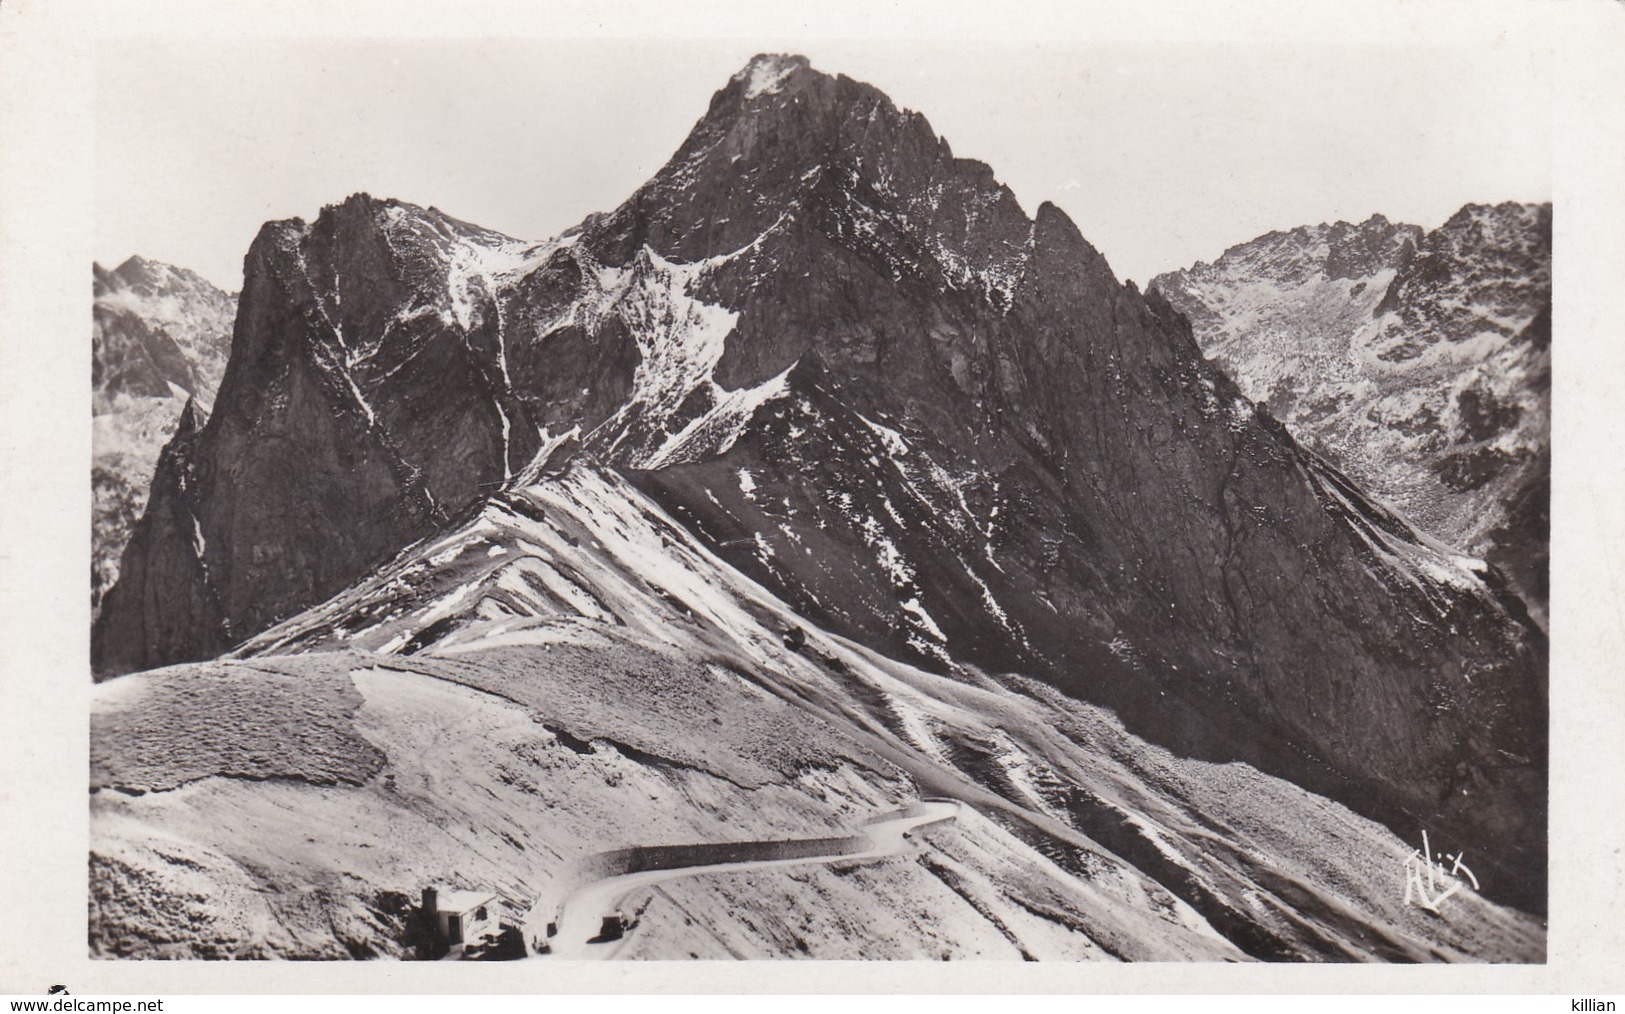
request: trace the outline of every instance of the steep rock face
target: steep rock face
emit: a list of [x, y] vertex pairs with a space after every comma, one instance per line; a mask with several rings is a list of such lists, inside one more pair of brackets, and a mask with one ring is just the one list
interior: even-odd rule
[[[191, 479], [199, 444], [201, 415], [193, 401], [186, 402], [174, 434], [160, 455], [148, 505], [125, 550], [123, 572], [104, 598], [104, 607], [93, 629], [93, 638], [110, 634], [122, 638], [114, 662], [129, 668], [140, 668], [146, 660], [164, 658], [173, 644], [188, 642], [198, 630], [224, 629], [225, 621], [221, 603], [206, 566], [206, 542], [198, 514], [207, 509]], [[186, 546], [185, 552], [172, 551], [175, 546]]]
[[[159, 488], [186, 491], [199, 534], [150, 532], [126, 558], [125, 571], [92, 635], [95, 666], [102, 672], [142, 668], [182, 658], [210, 658], [247, 634], [332, 593], [410, 539], [430, 531], [472, 500], [482, 483], [499, 484], [509, 475], [510, 456], [534, 449], [536, 430], [522, 424], [509, 445], [510, 419], [525, 412], [507, 377], [492, 294], [535, 248], [421, 209], [359, 196], [328, 210], [312, 225], [296, 221], [270, 223], [260, 232], [245, 261], [245, 284], [216, 412], [190, 455], [169, 459], [177, 473], [159, 475]], [[163, 560], [197, 554], [203, 597], [219, 602], [218, 616], [153, 632], [138, 602], [170, 594]]]
[[99, 611], [102, 596], [117, 578], [120, 557], [146, 502], [159, 453], [173, 435], [186, 401], [195, 397], [197, 412], [211, 404], [225, 367], [236, 300], [191, 271], [133, 256], [114, 270], [93, 265], [92, 358], [93, 452], [92, 475], [93, 507], [91, 597], [93, 618]]
[[[831, 630], [941, 673], [961, 662], [1032, 673], [1072, 694], [1113, 705], [1137, 733], [1184, 751], [1249, 761], [1337, 797], [1409, 834], [1424, 826], [1441, 842], [1485, 849], [1494, 892], [1535, 907], [1544, 899], [1544, 657], [1494, 593], [1495, 578], [1365, 499], [1340, 473], [1304, 449], [1200, 356], [1186, 321], [1165, 301], [1122, 286], [1062, 212], [1047, 204], [1030, 220], [983, 164], [956, 159], [920, 116], [898, 110], [873, 87], [815, 72], [798, 58], [762, 57], [733, 78], [668, 166], [619, 209], [551, 246], [526, 248], [410, 207], [355, 198], [310, 226], [272, 225], [255, 245], [220, 410], [198, 438], [186, 488], [198, 490], [205, 581], [218, 593], [227, 623], [132, 656], [145, 628], [128, 609], [98, 631], [104, 672], [211, 653], [268, 625], [280, 609], [314, 602], [500, 483], [533, 481], [566, 443], [619, 468], [726, 558]], [[189, 547], [154, 521], [146, 557], [184, 556]], [[456, 234], [451, 248], [436, 241], [401, 250], [403, 221], [418, 239]], [[467, 261], [488, 264], [502, 250], [501, 270], [440, 270]]]
[[1357, 226], [1341, 223], [1267, 235], [1232, 248], [1216, 261], [1158, 277], [1152, 284], [1190, 318], [1202, 349], [1234, 376], [1247, 396], [1264, 402], [1295, 434], [1440, 539], [1499, 566], [1543, 626], [1547, 598], [1550, 407], [1551, 206], [1510, 204], [1466, 206], [1436, 231], [1391, 224], [1379, 216]]

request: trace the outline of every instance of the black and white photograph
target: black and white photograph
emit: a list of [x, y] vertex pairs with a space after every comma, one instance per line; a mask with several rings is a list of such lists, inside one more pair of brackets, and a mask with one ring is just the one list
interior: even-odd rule
[[[585, 963], [653, 964], [680, 980], [728, 962], [906, 972], [973, 990], [1033, 962], [1085, 990], [1093, 964], [1471, 964], [1506, 976], [1556, 974], [1563, 950], [1620, 941], [1612, 923], [1583, 946], [1557, 940], [1573, 901], [1620, 901], [1619, 847], [1573, 835], [1578, 797], [1618, 828], [1617, 745], [1566, 781], [1554, 750], [1622, 720], [1618, 671], [1563, 644], [1620, 644], [1619, 600], [1563, 582], [1563, 552], [1588, 575], [1617, 564], [1617, 443], [1571, 501], [1553, 473], [1585, 459], [1555, 445], [1584, 412], [1588, 351], [1614, 330], [1554, 298], [1554, 244], [1590, 207], [1554, 138], [1573, 133], [1566, 15], [1625, 13], [1619, 4], [1489, 4], [1490, 24], [1459, 7], [1377, 4], [1246, 7], [1200, 23], [1103, 4], [977, 36], [969, 6], [817, 28], [721, 5], [686, 29], [539, 16], [383, 30], [303, 6], [281, 29], [270, 10], [216, 26], [115, 12], [83, 42], [78, 206], [60, 261], [80, 264], [67, 329], [26, 339], [67, 357], [52, 413], [74, 426], [36, 500], [69, 540], [52, 551], [52, 631], [8, 617], [6, 679], [19, 729], [62, 694], [51, 786], [7, 765], [72, 831], [53, 848], [74, 892], [37, 898], [69, 932], [60, 967], [133, 983], [235, 962], [335, 983], [339, 965], [437, 961], [410, 981], [468, 989], [480, 961], [513, 993], [598, 981]], [[36, 953], [0, 962], [13, 993], [71, 981]], [[1554, 517], [1608, 538], [1554, 544]], [[1576, 888], [1575, 855], [1612, 857]], [[21, 850], [7, 857], [8, 886], [29, 878]], [[10, 550], [7, 596], [31, 549]]]

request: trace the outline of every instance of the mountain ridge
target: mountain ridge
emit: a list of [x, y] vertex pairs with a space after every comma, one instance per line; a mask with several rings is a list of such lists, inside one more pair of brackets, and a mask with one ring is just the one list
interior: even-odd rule
[[1551, 209], [1550, 204], [1467, 204], [1434, 231], [1373, 218], [1380, 244], [1350, 270], [1339, 270], [1334, 225], [1272, 234], [1232, 247], [1218, 261], [1159, 276], [1153, 283], [1191, 319], [1206, 352], [1236, 376], [1249, 396], [1268, 403], [1292, 431], [1444, 541], [1498, 564], [1542, 626], [1546, 607], [1549, 480], [1550, 303]]
[[[732, 78], [670, 162], [622, 206], [547, 244], [522, 244], [401, 203], [353, 197], [308, 225], [268, 224], [249, 253], [231, 361], [216, 410], [185, 455], [170, 455], [171, 491], [138, 535], [94, 638], [101, 673], [213, 655], [326, 598], [572, 446], [620, 471], [727, 560], [789, 600], [816, 598], [832, 631], [936, 673], [1019, 666], [1078, 697], [1111, 705], [1135, 732], [1211, 758], [1244, 759], [1329, 794], [1398, 828], [1424, 824], [1442, 841], [1485, 845], [1505, 896], [1538, 908], [1544, 900], [1544, 650], [1473, 564], [1380, 511], [1206, 362], [1185, 319], [1162, 295], [1121, 284], [1065, 214], [1047, 202], [1030, 218], [984, 164], [956, 158], [921, 115], [899, 111], [874, 88], [765, 56]], [[157, 618], [152, 602], [197, 601], [190, 619]]]

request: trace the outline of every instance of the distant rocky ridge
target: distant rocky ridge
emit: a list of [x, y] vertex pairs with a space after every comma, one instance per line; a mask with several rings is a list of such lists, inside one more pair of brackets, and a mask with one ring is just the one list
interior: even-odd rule
[[1466, 205], [1437, 230], [1394, 224], [1379, 215], [1357, 225], [1342, 222], [1270, 234], [1229, 249], [1217, 261], [1157, 277], [1151, 285], [1190, 319], [1202, 349], [1297, 436], [1431, 534], [1500, 568], [1544, 627], [1548, 592], [1550, 445], [1551, 205]]
[[91, 597], [93, 618], [99, 611], [102, 596], [117, 578], [120, 556], [144, 507], [160, 451], [172, 436], [187, 400], [196, 398], [198, 410], [206, 414], [225, 369], [237, 299], [188, 270], [134, 256], [112, 271], [93, 265], [93, 511]]
[[[1123, 285], [1060, 209], [1046, 203], [1030, 218], [984, 164], [956, 158], [925, 120], [865, 84], [813, 71], [802, 58], [760, 57], [726, 84], [670, 163], [620, 207], [547, 244], [511, 240], [430, 209], [357, 195], [316, 218], [266, 224], [250, 249], [229, 366], [208, 423], [177, 430], [92, 641], [99, 676], [213, 656], [361, 581], [409, 544], [471, 517], [494, 491], [545, 482], [567, 457], [620, 472], [715, 553], [833, 633], [933, 672], [1020, 672], [1117, 711], [1134, 733], [1189, 755], [1246, 760], [1389, 823], [1483, 850], [1497, 896], [1537, 910], [1544, 904], [1545, 646], [1490, 568], [1421, 535], [1290, 435], [1200, 354], [1186, 319], [1165, 298]], [[433, 624], [392, 651], [423, 650], [438, 636]]]

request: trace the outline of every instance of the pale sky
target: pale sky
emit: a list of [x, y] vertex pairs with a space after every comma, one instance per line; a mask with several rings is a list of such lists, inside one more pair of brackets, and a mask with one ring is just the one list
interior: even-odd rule
[[1031, 214], [1046, 199], [1065, 209], [1120, 276], [1142, 282], [1273, 229], [1380, 214], [1432, 228], [1466, 202], [1551, 200], [1550, 59], [1503, 36], [1491, 44], [1462, 44], [1437, 36], [1300, 45], [994, 42], [866, 43], [766, 38], [734, 41], [352, 40], [103, 39], [97, 51], [96, 258], [111, 267], [134, 252], [192, 268], [228, 290], [240, 288], [242, 255], [263, 220], [314, 215], [356, 190], [438, 207], [454, 216], [526, 239], [544, 239], [621, 202], [671, 155], [730, 75], [758, 51], [801, 51], [817, 68], [866, 80], [927, 118], [958, 155], [986, 160]]

